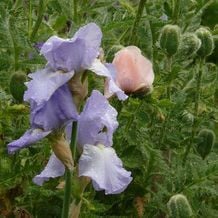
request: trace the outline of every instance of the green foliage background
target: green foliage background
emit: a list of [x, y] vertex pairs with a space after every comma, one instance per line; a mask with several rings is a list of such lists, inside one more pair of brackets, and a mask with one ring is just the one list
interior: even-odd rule
[[[51, 35], [58, 35], [62, 37], [71, 37], [80, 26], [92, 21], [97, 23], [103, 31], [103, 47], [107, 61], [111, 61], [116, 51], [125, 46], [134, 44], [140, 48], [145, 56], [152, 60], [155, 74], [155, 79], [153, 92], [146, 96], [130, 96], [128, 100], [122, 103], [113, 98], [111, 102], [119, 113], [119, 128], [114, 137], [114, 146], [125, 167], [132, 172], [134, 180], [124, 193], [119, 195], [105, 196], [103, 192], [95, 192], [91, 185], [87, 187], [83, 201], [81, 217], [141, 217], [155, 218], [167, 217], [167, 203], [172, 195], [182, 193], [187, 197], [194, 213], [194, 217], [207, 217], [214, 218], [218, 217], [218, 93], [217, 67], [218, 29], [218, 2], [205, 0], [147, 0], [137, 27], [133, 32], [133, 27], [139, 4], [139, 0], [82, 0], [77, 2], [77, 11], [74, 6], [75, 1], [69, 0], [1, 0], [0, 5], [0, 217], [13, 217], [14, 212], [17, 208], [24, 209], [37, 218], [60, 217], [63, 197], [63, 191], [55, 188], [63, 178], [48, 181], [42, 188], [32, 184], [32, 178], [42, 170], [48, 160], [50, 153], [49, 143], [46, 139], [11, 156], [7, 155], [7, 143], [20, 137], [29, 126], [29, 106], [24, 103], [18, 103], [12, 96], [9, 89], [10, 79], [13, 73], [20, 71], [27, 74], [43, 67], [45, 60], [40, 55], [35, 43], [46, 41]], [[217, 139], [213, 148], [209, 155], [203, 160], [196, 151], [196, 134], [193, 141], [191, 137], [194, 115], [194, 99], [196, 87], [196, 77], [197, 57], [182, 60], [179, 55], [175, 55], [172, 60], [172, 73], [167, 72], [165, 54], [161, 51], [158, 41], [161, 28], [167, 24], [176, 24], [180, 26], [182, 33], [193, 32], [198, 29], [201, 25], [208, 26], [213, 34], [216, 46], [212, 55], [208, 57], [203, 67], [203, 75], [200, 96], [200, 108], [196, 133], [205, 128], [215, 131]], [[103, 89], [103, 80], [89, 76], [90, 87]], [[190, 152], [184, 165], [184, 153], [190, 141], [192, 141]], [[170, 86], [171, 92], [171, 98], [167, 96], [166, 88]]]

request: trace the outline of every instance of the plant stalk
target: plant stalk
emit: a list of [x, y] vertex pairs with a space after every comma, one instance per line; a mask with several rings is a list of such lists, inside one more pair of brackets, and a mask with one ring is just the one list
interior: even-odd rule
[[[65, 182], [64, 199], [62, 213], [62, 218], [68, 218], [69, 216], [69, 210], [71, 202], [72, 183], [72, 172], [68, 169], [66, 167], [65, 176]], [[77, 133], [78, 128], [77, 121], [74, 121], [72, 124], [72, 130], [71, 141], [70, 145], [71, 151], [73, 154], [73, 158], [75, 158], [76, 149]]]
[[188, 155], [191, 149], [191, 147], [193, 143], [194, 137], [196, 133], [196, 129], [197, 121], [199, 110], [200, 92], [201, 87], [202, 73], [202, 68], [204, 61], [205, 60], [200, 59], [198, 65], [197, 71], [196, 73], [197, 81], [195, 97], [194, 114], [194, 120], [192, 128], [191, 138], [190, 142], [186, 148], [186, 150], [184, 154], [183, 161], [183, 165], [185, 165]]
[[40, 0], [39, 3], [38, 12], [38, 16], [35, 24], [33, 28], [33, 30], [30, 36], [30, 41], [33, 41], [39, 28], [41, 23], [42, 23], [44, 10], [45, 6], [44, 8], [44, 4], [43, 0]]
[[136, 31], [137, 29], [142, 15], [146, 1], [147, 0], [140, 0], [140, 2], [138, 6], [137, 12], [134, 22], [132, 29], [130, 40], [130, 42], [134, 43], [135, 35], [136, 35]]
[[171, 99], [171, 79], [172, 65], [172, 57], [167, 57], [166, 66], [167, 64], [166, 69], [169, 75], [170, 81], [169, 80], [169, 85], [167, 87], [167, 97], [170, 101]]
[[31, 0], [29, 2], [29, 12], [28, 27], [28, 33], [29, 39], [31, 37], [31, 33], [32, 23], [32, 4]]
[[72, 1], [74, 2], [74, 22], [77, 23], [78, 13], [78, 4], [77, 0]]

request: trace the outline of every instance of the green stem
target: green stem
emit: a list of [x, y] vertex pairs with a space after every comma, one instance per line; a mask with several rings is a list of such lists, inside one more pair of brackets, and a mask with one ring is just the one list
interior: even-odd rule
[[22, 7], [22, 0], [16, 0], [14, 4], [13, 9], [15, 11], [20, 7]]
[[72, 132], [71, 147], [71, 151], [73, 151], [73, 159], [75, 162], [76, 156], [76, 148], [77, 148], [76, 144], [77, 140], [77, 136], [78, 122], [73, 122], [72, 127]]
[[77, 14], [78, 10], [78, 4], [77, 0], [74, 0], [74, 22], [77, 23], [78, 13]]
[[195, 134], [196, 134], [197, 122], [198, 114], [199, 110], [200, 92], [201, 86], [202, 72], [202, 68], [204, 61], [205, 60], [200, 59], [198, 65], [197, 71], [196, 73], [197, 81], [195, 97], [194, 114], [194, 122], [192, 128], [192, 130], [190, 142], [187, 146], [184, 154], [183, 161], [183, 165], [185, 165], [187, 158], [192, 146]]
[[195, 107], [194, 114], [196, 118], [198, 115], [199, 109], [200, 93], [201, 84], [202, 72], [203, 61], [204, 62], [201, 58], [199, 61], [199, 66], [197, 79], [197, 83], [196, 92], [197, 90], [195, 97]]
[[167, 87], [167, 96], [170, 101], [171, 99], [171, 79], [172, 65], [172, 57], [167, 57], [166, 65], [166, 69], [168, 73], [170, 79], [169, 84]]
[[178, 20], [180, 12], [180, 3], [181, 5], [180, 0], [174, 0], [173, 3], [173, 13], [174, 23], [177, 24], [178, 22]]
[[136, 32], [137, 29], [142, 15], [146, 1], [147, 0], [140, 0], [140, 2], [138, 6], [137, 12], [134, 22], [132, 29], [130, 40], [130, 43], [131, 41], [134, 45], [134, 43]]
[[69, 214], [69, 208], [71, 201], [72, 183], [71, 185], [72, 181], [72, 177], [71, 172], [68, 168], [66, 168], [65, 175], [65, 182], [64, 199], [62, 211], [62, 218], [68, 218]]
[[[171, 99], [171, 80], [172, 64], [172, 57], [167, 56], [166, 59], [165, 68], [168, 74], [169, 80], [169, 84], [166, 88], [166, 91], [167, 97], [170, 101]], [[170, 118], [170, 114], [171, 112], [170, 110], [166, 117], [166, 120], [165, 120], [163, 125], [161, 129], [159, 140], [159, 141], [160, 146], [163, 142], [165, 137], [166, 127]]]
[[10, 15], [9, 22], [9, 32], [11, 40], [12, 46], [13, 52], [12, 50], [14, 57], [14, 59], [13, 68], [15, 72], [18, 68], [18, 65], [19, 51], [17, 48], [17, 42], [15, 38], [14, 33], [13, 31], [15, 27], [14, 28], [15, 23], [13, 19], [15, 19], [11, 16]]
[[[71, 201], [72, 183], [72, 172], [68, 169], [66, 167], [65, 178], [65, 182], [64, 199], [62, 213], [62, 218], [68, 218], [69, 216], [69, 209]], [[76, 144], [77, 138], [77, 132], [78, 126], [76, 120], [72, 125], [72, 131], [71, 142], [70, 147], [73, 154], [73, 157], [75, 157]]]
[[31, 0], [29, 0], [29, 12], [28, 27], [28, 33], [29, 39], [31, 37], [31, 33], [32, 23], [32, 4]]
[[[146, 19], [145, 22], [145, 28], [146, 40], [147, 42], [145, 48], [146, 49], [145, 52], [147, 57], [152, 61], [153, 61], [153, 37], [150, 23], [149, 19]], [[147, 17], [147, 11], [145, 6], [144, 9], [144, 13]]]
[[35, 24], [33, 28], [33, 30], [30, 36], [30, 41], [33, 41], [39, 28], [41, 23], [42, 23], [44, 10], [45, 6], [44, 8], [44, 4], [43, 0], [40, 0], [38, 10], [38, 16]]

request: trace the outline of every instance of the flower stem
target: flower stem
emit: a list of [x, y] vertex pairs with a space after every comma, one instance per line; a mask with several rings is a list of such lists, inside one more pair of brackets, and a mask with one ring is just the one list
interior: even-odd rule
[[199, 111], [200, 92], [201, 86], [202, 72], [202, 68], [204, 61], [205, 60], [200, 59], [198, 63], [197, 71], [196, 73], [197, 81], [195, 97], [194, 114], [194, 121], [192, 127], [191, 139], [189, 144], [187, 146], [184, 154], [183, 161], [183, 165], [185, 165], [188, 155], [191, 149], [196, 131], [197, 120]]
[[[166, 96], [169, 101], [171, 101], [171, 85], [172, 81], [171, 83], [172, 61], [172, 57], [168, 56], [166, 56], [165, 69], [167, 72], [169, 76], [168, 77], [170, 81], [169, 80], [169, 84], [166, 88]], [[162, 145], [163, 141], [164, 142], [166, 130], [167, 125], [170, 118], [170, 114], [171, 112], [170, 110], [166, 117], [166, 120], [165, 120], [161, 129], [159, 140], [159, 144]]]
[[77, 10], [78, 6], [77, 8], [78, 4], [77, 0], [72, 1], [74, 2], [74, 22], [77, 23], [77, 16], [78, 18], [77, 13], [78, 15]]
[[[65, 182], [64, 199], [62, 213], [62, 218], [68, 218], [69, 216], [69, 209], [71, 201], [72, 179], [72, 172], [68, 169], [66, 167], [65, 178]], [[72, 131], [71, 142], [70, 147], [73, 154], [73, 158], [75, 158], [76, 154], [75, 154], [76, 149], [77, 133], [78, 126], [76, 121], [72, 123]]]
[[167, 97], [170, 101], [171, 99], [171, 76], [172, 72], [171, 74], [172, 70], [172, 57], [167, 57], [166, 64], [166, 69], [169, 75], [170, 81], [169, 80], [169, 85], [167, 87]]
[[45, 9], [44, 5], [45, 7], [43, 0], [40, 0], [39, 3], [38, 11], [38, 15], [37, 19], [33, 28], [33, 30], [30, 36], [30, 41], [33, 41], [39, 28], [41, 23], [43, 19], [44, 7]]
[[71, 146], [71, 151], [73, 151], [73, 159], [75, 162], [76, 156], [76, 148], [77, 136], [78, 122], [73, 122], [72, 127], [72, 131]]
[[31, 33], [32, 23], [32, 1], [30, 0], [29, 3], [29, 11], [28, 26], [28, 33], [29, 39], [31, 37]]
[[62, 211], [62, 218], [68, 218], [69, 211], [69, 207], [71, 200], [71, 196], [72, 186], [71, 182], [72, 184], [72, 178], [70, 170], [67, 168], [66, 167], [65, 176], [65, 182], [64, 199]]
[[138, 6], [137, 12], [134, 22], [132, 29], [130, 40], [130, 42], [134, 43], [136, 32], [137, 29], [142, 15], [146, 1], [147, 0], [140, 0], [140, 2]]

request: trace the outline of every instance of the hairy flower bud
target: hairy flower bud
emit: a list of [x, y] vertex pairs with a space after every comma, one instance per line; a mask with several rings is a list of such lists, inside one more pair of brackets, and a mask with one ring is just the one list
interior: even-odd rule
[[172, 196], [167, 204], [167, 206], [169, 213], [169, 217], [172, 218], [189, 218], [191, 217], [193, 213], [190, 205], [187, 199], [184, 195], [180, 194], [175, 194], [177, 195]]
[[212, 52], [214, 48], [214, 43], [212, 35], [209, 30], [203, 27], [202, 27], [200, 28], [196, 31], [197, 38], [198, 37], [201, 41], [201, 45], [198, 51], [197, 52], [198, 55], [203, 58], [209, 56]]
[[178, 50], [178, 56], [182, 58], [183, 59], [187, 59], [195, 55], [198, 50], [199, 49], [201, 45], [201, 40], [195, 35], [197, 34], [191, 33], [187, 33], [183, 35], [182, 35]]
[[17, 100], [20, 104], [23, 100], [23, 96], [26, 89], [26, 87], [24, 83], [27, 81], [27, 75], [22, 72], [16, 72], [11, 76], [10, 83], [10, 91], [15, 100]]
[[[75, 74], [73, 78], [69, 81], [69, 87], [72, 93], [73, 99], [75, 104], [78, 109], [80, 105], [83, 100], [84, 100], [88, 93], [88, 82], [86, 78], [82, 82], [82, 74], [77, 74], [79, 73]], [[84, 73], [83, 74], [84, 76]]]
[[175, 25], [165, 25], [162, 29], [160, 35], [159, 41], [161, 49], [166, 53], [166, 55], [170, 56], [170, 57], [174, 55], [177, 51], [179, 46], [180, 36], [180, 30], [179, 26]]
[[199, 154], [202, 158], [202, 159], [206, 159], [205, 158], [210, 152], [215, 142], [215, 135], [213, 131], [208, 129], [204, 129], [200, 131], [197, 138], [197, 142], [196, 149]]
[[62, 136], [58, 139], [54, 140], [53, 144], [52, 145], [52, 149], [56, 156], [69, 170], [73, 170], [74, 164], [70, 147], [69, 143], [65, 140], [63, 136]]
[[193, 125], [194, 121], [194, 115], [189, 112], [185, 110], [182, 114], [181, 119], [182, 117], [182, 121], [188, 125], [191, 125], [189, 126]]

